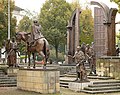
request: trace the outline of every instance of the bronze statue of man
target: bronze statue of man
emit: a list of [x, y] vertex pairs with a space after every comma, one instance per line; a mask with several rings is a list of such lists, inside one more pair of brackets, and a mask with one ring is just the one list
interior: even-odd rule
[[84, 42], [83, 42], [81, 46], [81, 49], [85, 55], [85, 52], [86, 46]]
[[30, 44], [32, 43], [33, 44], [32, 42], [36, 41], [37, 39], [41, 38], [42, 35], [40, 31], [41, 29], [41, 24], [40, 26], [37, 20], [35, 20], [34, 19], [33, 24], [31, 28], [31, 36], [29, 40]]
[[16, 54], [17, 52], [19, 56], [20, 56], [18, 52], [17, 41], [16, 43], [14, 36], [10, 42], [10, 50], [8, 54], [9, 57], [10, 55], [10, 60], [12, 65], [16, 67], [18, 66], [17, 61], [17, 54]]
[[83, 52], [81, 50], [80, 46], [77, 46], [77, 50], [74, 55], [73, 58], [75, 58], [76, 65], [76, 69], [77, 77], [75, 81], [78, 81], [76, 80], [80, 79], [80, 81], [86, 80], [87, 78], [87, 77], [84, 64], [85, 56]]
[[96, 61], [95, 52], [93, 47], [92, 45], [89, 49], [89, 53], [90, 65], [90, 70], [91, 68], [90, 74], [96, 74]]

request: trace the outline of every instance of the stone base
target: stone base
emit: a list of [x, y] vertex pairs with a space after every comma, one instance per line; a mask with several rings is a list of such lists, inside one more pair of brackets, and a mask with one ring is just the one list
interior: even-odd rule
[[116, 56], [104, 56], [99, 59], [98, 58], [96, 66], [97, 74], [100, 76], [111, 77], [116, 79], [120, 79], [120, 57]]
[[94, 84], [91, 82], [86, 82], [80, 83], [74, 82], [70, 82], [68, 88], [69, 86], [69, 90], [70, 89], [77, 92], [78, 91], [80, 91], [84, 89], [84, 87], [86, 87], [91, 84]]
[[17, 71], [18, 73], [19, 68], [8, 68], [7, 71], [7, 75], [10, 76], [17, 76]]
[[59, 93], [60, 91], [59, 76], [59, 71], [56, 69], [44, 69], [46, 70], [40, 69], [21, 69], [18, 71], [17, 80], [17, 88], [23, 90], [32, 91], [42, 93]]

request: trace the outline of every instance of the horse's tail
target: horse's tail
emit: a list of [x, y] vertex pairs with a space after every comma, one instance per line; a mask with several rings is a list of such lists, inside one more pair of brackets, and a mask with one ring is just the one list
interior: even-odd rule
[[43, 40], [44, 41], [43, 52], [46, 58], [47, 54], [46, 47], [46, 42], [47, 41]]

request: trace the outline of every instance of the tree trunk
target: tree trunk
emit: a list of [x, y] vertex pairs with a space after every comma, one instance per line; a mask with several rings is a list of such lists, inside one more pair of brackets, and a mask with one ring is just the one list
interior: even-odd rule
[[58, 49], [59, 48], [55, 47], [55, 51], [56, 57], [56, 62], [58, 62]]
[[1, 57], [1, 47], [0, 49], [0, 59]]

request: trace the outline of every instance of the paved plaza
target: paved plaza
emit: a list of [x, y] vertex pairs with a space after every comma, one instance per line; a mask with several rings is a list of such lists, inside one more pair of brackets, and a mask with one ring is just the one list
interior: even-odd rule
[[[93, 95], [91, 94], [90, 94], [79, 92], [75, 92], [70, 90], [66, 88], [61, 88], [61, 90], [60, 94], [43, 94], [32, 92], [25, 91], [19, 90], [18, 91], [17, 87], [12, 87], [8, 88], [10, 87], [5, 87], [4, 89], [4, 87], [0, 89], [0, 93], [1, 91], [0, 95]], [[94, 95], [120, 95], [120, 91], [119, 93], [110, 93], [98, 94], [92, 94]]]

